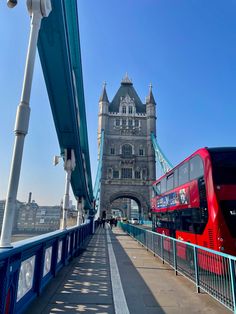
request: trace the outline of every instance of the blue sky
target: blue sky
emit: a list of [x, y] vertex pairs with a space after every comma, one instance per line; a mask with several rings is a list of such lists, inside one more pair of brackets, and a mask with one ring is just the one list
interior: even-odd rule
[[[114, 96], [126, 71], [132, 79], [137, 92], [143, 102], [148, 92], [148, 85], [152, 81], [154, 97], [157, 103], [157, 132], [158, 142], [169, 159], [175, 165], [199, 148], [207, 146], [236, 146], [236, 0], [137, 0], [109, 1], [79, 0], [78, 5], [88, 131], [90, 143], [90, 155], [93, 177], [95, 176], [97, 164], [97, 121], [98, 103], [103, 81], [107, 81], [107, 92], [110, 101]], [[33, 197], [39, 204], [58, 204], [64, 193], [64, 172], [62, 164], [53, 168], [52, 161], [53, 155], [58, 154], [59, 150], [40, 65], [37, 57], [31, 99], [31, 113], [29, 133], [26, 138], [18, 198], [26, 201], [29, 190], [33, 192]], [[0, 1], [0, 36], [1, 40], [0, 59], [0, 85], [1, 103], [0, 126], [0, 199], [5, 198], [14, 137], [13, 132], [16, 108], [20, 98], [29, 30], [29, 19], [25, 5], [25, 1], [21, 0], [15, 9], [8, 9], [5, 1]]]

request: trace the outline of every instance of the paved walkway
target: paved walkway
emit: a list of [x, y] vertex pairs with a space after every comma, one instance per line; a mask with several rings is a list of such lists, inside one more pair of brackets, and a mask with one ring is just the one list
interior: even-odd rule
[[232, 313], [222, 306], [206, 294], [196, 294], [194, 285], [182, 276], [175, 276], [174, 271], [167, 266], [163, 264], [149, 252], [118, 228], [113, 228], [112, 232], [109, 228], [104, 229], [100, 227], [91, 239], [87, 248], [79, 257], [74, 259], [71, 264], [64, 268], [52, 282], [47, 287], [42, 296], [35, 301], [26, 314], [65, 313], [104, 314], [124, 314], [128, 313], [143, 314], [161, 314], [165, 313], [170, 314], [189, 314], [193, 313], [204, 314], [225, 314]]

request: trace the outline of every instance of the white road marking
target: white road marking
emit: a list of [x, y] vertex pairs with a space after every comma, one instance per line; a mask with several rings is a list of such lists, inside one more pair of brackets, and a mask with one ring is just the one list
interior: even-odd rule
[[113, 296], [115, 311], [116, 314], [130, 314], [127, 304], [122, 285], [118, 267], [112, 245], [111, 240], [108, 229], [106, 229], [107, 240], [108, 246], [108, 251], [110, 264], [111, 280], [112, 286]]

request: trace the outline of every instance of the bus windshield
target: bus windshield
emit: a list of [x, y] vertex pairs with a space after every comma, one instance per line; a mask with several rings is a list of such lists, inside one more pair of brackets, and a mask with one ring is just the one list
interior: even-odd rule
[[231, 184], [236, 184], [236, 148], [233, 148], [228, 150], [216, 149], [209, 149], [210, 157], [211, 155], [213, 173], [213, 177], [214, 183], [218, 185]]

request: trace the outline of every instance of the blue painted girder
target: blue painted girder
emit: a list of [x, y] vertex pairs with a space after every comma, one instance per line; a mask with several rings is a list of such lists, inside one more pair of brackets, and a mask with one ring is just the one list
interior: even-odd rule
[[91, 209], [93, 205], [93, 196], [87, 130], [82, 72], [82, 67], [79, 34], [77, 4], [76, 0], [52, 0], [52, 11], [48, 17], [43, 19], [39, 35], [38, 48], [41, 63], [46, 85], [61, 152], [63, 154], [65, 148], [75, 149], [76, 167], [72, 174], [71, 184], [75, 197], [81, 196], [85, 197], [85, 207]]

